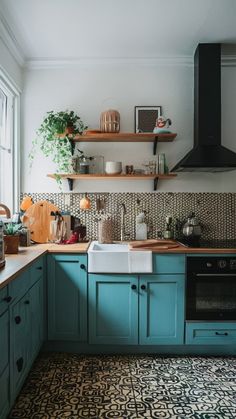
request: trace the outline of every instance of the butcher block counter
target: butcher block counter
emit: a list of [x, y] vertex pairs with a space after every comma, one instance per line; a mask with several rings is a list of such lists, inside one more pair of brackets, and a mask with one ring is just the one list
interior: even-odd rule
[[5, 255], [6, 261], [5, 266], [0, 269], [0, 288], [2, 288], [6, 285], [13, 279], [23, 270], [30, 265], [37, 259], [41, 256], [47, 253], [86, 253], [89, 246], [89, 242], [85, 243], [79, 243], [67, 245], [47, 244], [36, 244], [29, 247], [20, 247], [18, 254], [9, 254]]
[[[0, 269], [0, 288], [2, 288], [6, 285], [13, 279], [23, 270], [30, 265], [41, 256], [47, 253], [87, 253], [90, 242], [80, 243], [67, 245], [49, 244], [36, 244], [29, 247], [21, 247], [18, 254], [6, 255], [6, 266]], [[150, 250], [154, 253], [177, 254], [236, 254], [236, 248], [216, 248], [193, 248], [187, 247], [177, 241], [171, 240], [163, 240], [148, 240], [141, 242], [129, 242], [130, 248], [132, 250]]]

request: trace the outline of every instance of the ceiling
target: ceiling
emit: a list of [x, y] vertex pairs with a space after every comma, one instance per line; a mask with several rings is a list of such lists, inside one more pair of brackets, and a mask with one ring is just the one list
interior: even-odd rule
[[102, 59], [106, 58], [123, 59], [170, 57], [181, 57], [192, 56], [196, 46], [200, 42], [217, 42], [236, 43], [236, 0], [230, 0], [0, 0], [0, 23], [11, 42], [22, 58], [23, 63], [31, 62], [39, 60], [63, 60]]

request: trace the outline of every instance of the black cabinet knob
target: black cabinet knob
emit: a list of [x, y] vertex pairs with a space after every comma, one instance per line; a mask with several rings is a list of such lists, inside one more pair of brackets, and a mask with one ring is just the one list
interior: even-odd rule
[[146, 287], [143, 283], [141, 286], [142, 291], [143, 290], [147, 289], [146, 288]]
[[86, 270], [86, 266], [83, 264], [81, 264], [80, 267], [82, 270]]
[[16, 362], [18, 372], [21, 372], [23, 367], [24, 362], [23, 357], [20, 357]]
[[16, 324], [20, 324], [21, 322], [21, 317], [20, 316], [16, 316], [15, 318], [15, 322]]
[[217, 332], [215, 332], [215, 335], [220, 336], [228, 336], [228, 333], [226, 332], [221, 332], [223, 333]]
[[40, 266], [35, 269], [39, 270], [42, 270], [43, 268]]
[[3, 300], [8, 303], [10, 303], [10, 302], [12, 299], [12, 297], [10, 296], [8, 296], [3, 299]]
[[131, 287], [132, 290], [136, 290], [137, 288], [138, 287], [134, 284], [132, 284]]
[[30, 301], [29, 300], [25, 300], [24, 303], [24, 304], [29, 305], [30, 303]]

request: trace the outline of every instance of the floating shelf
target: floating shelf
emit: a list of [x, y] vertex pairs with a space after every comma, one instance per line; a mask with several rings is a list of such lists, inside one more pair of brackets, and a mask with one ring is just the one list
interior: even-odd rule
[[151, 133], [100, 133], [86, 134], [81, 135], [76, 135], [73, 139], [74, 142], [132, 142], [154, 142], [153, 149], [153, 153], [155, 156], [157, 147], [157, 142], [172, 142], [178, 134], [174, 133], [159, 134]]
[[[169, 173], [171, 174], [162, 174], [164, 175], [158, 174], [133, 174], [129, 175], [123, 174], [116, 175], [98, 174], [59, 174], [59, 176], [63, 179], [67, 179], [69, 184], [69, 188], [72, 192], [73, 188], [73, 181], [76, 180], [129, 180], [127, 181], [134, 180], [153, 180], [154, 182], [154, 190], [158, 189], [157, 188], [158, 179], [163, 180], [161, 179], [166, 180], [175, 178], [178, 175], [174, 173]], [[47, 176], [51, 178], [56, 179], [57, 175], [55, 174], [48, 174]]]

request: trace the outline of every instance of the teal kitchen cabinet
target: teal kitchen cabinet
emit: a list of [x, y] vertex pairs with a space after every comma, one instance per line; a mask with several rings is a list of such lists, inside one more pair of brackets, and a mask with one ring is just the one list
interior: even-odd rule
[[[0, 419], [5, 418], [8, 412], [10, 404], [10, 389], [9, 376], [10, 372], [9, 365], [9, 314], [8, 310], [0, 315]], [[0, 299], [3, 294], [0, 289]]]
[[79, 341], [87, 341], [87, 255], [71, 255], [57, 254], [55, 255], [48, 255], [47, 259], [48, 269], [48, 340], [54, 340]]
[[[43, 292], [44, 277], [43, 275], [44, 269], [39, 269], [40, 273], [35, 279], [35, 266], [39, 266], [37, 261], [32, 266], [21, 274], [20, 277], [10, 283], [11, 287], [9, 287], [12, 293], [13, 299], [9, 309], [10, 315], [10, 383], [11, 403], [14, 401], [21, 387], [32, 364], [38, 353], [42, 343], [43, 335], [43, 311], [44, 307]], [[27, 291], [22, 297], [22, 290]], [[44, 267], [41, 259], [41, 266]], [[20, 294], [21, 298], [17, 298]]]
[[185, 260], [185, 255], [153, 255], [154, 274], [133, 275], [129, 274], [89, 274], [89, 343], [96, 344], [113, 344], [168, 345], [184, 344], [184, 336]]
[[235, 347], [236, 341], [236, 322], [213, 322], [207, 321], [209, 322], [186, 322], [186, 344], [197, 345], [234, 345]]
[[122, 345], [138, 343], [138, 277], [134, 275], [106, 274], [89, 274], [89, 343], [96, 344], [115, 344]]
[[165, 274], [155, 275], [151, 274], [141, 276], [139, 282], [140, 303], [139, 306], [139, 343], [143, 345], [156, 345], [161, 344], [165, 345], [172, 344], [184, 344], [184, 298], [185, 278], [183, 274]]

